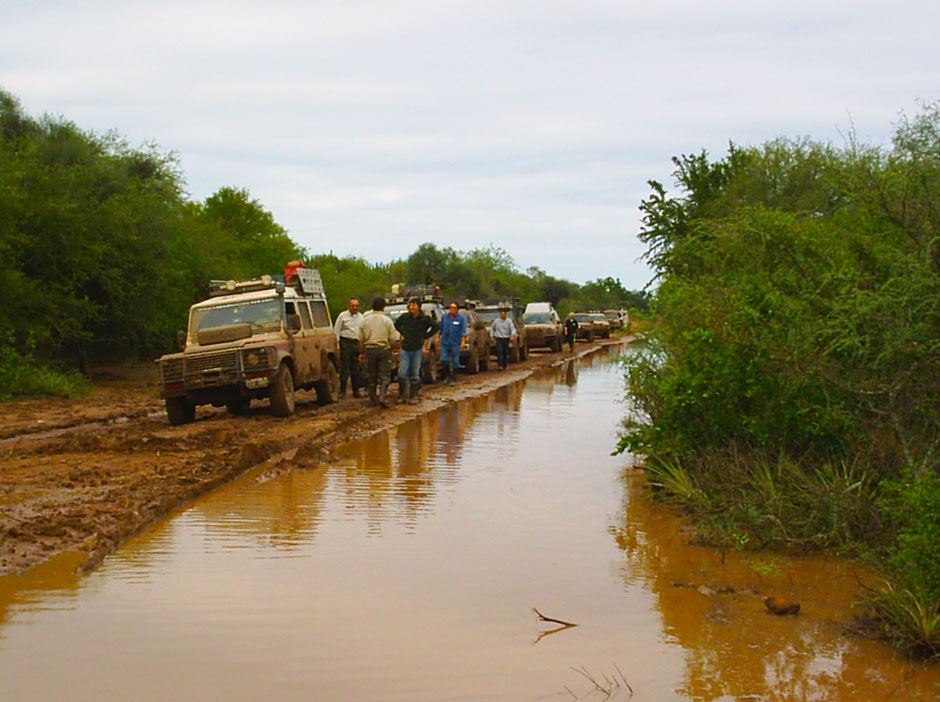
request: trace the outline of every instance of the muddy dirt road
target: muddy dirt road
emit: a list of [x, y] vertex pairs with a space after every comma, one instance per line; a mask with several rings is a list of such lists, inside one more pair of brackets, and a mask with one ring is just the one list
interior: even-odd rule
[[[175, 428], [168, 424], [150, 367], [99, 373], [92, 396], [76, 400], [37, 399], [0, 404], [0, 576], [19, 572], [67, 550], [84, 552], [83, 570], [92, 570], [120, 543], [172, 509], [228, 481], [253, 466], [266, 461], [276, 465], [316, 465], [338, 444], [378, 431], [455, 400], [481, 394], [524, 377], [540, 367], [557, 363], [570, 356], [536, 351], [527, 361], [510, 366], [506, 372], [490, 371], [473, 376], [462, 375], [457, 386], [425, 386], [421, 405], [381, 409], [370, 406], [364, 400], [348, 398], [326, 408], [318, 407], [314, 393], [298, 392], [296, 416], [285, 419], [273, 418], [266, 402], [256, 401], [247, 417], [235, 417], [213, 407], [199, 407], [195, 423]], [[579, 344], [574, 353], [582, 356], [600, 345]]]

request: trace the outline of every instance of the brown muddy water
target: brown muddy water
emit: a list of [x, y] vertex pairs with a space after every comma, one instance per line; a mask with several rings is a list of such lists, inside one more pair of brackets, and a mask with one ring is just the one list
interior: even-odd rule
[[[337, 451], [325, 466], [303, 471], [269, 463], [193, 504], [131, 541], [89, 576], [74, 576], [68, 557], [0, 582], [0, 699], [7, 700], [471, 700], [627, 700], [658, 700], [934, 700], [940, 698], [940, 668], [910, 665], [879, 644], [845, 635], [843, 628], [864, 573], [842, 561], [728, 553], [688, 545], [676, 516], [649, 500], [629, 456], [610, 456], [621, 415], [622, 378], [611, 351], [536, 375], [484, 397], [454, 404]], [[767, 613], [760, 598], [768, 593], [799, 600], [803, 611], [794, 618]], [[579, 624], [568, 629], [537, 620], [533, 606], [546, 615]]]

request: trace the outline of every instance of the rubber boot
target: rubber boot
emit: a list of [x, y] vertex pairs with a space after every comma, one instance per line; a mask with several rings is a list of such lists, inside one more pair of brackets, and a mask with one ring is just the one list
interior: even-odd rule
[[399, 397], [398, 402], [402, 404], [407, 402], [411, 393], [410, 384], [409, 380], [399, 378]]
[[387, 396], [387, 392], [390, 381], [389, 379], [384, 379], [381, 383], [380, 392], [378, 400], [379, 405], [386, 408], [388, 407]]
[[410, 396], [408, 399], [408, 404], [415, 405], [420, 403], [419, 397], [421, 388], [421, 382], [420, 381], [412, 383], [410, 390]]

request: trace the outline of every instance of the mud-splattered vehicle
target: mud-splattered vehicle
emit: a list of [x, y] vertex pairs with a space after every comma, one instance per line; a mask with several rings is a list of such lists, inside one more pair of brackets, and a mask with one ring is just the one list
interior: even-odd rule
[[604, 314], [593, 310], [589, 315], [593, 322], [595, 337], [609, 339], [611, 335], [611, 324]]
[[532, 302], [527, 305], [524, 313], [525, 341], [527, 350], [539, 347], [548, 347], [550, 351], [555, 352], [561, 351], [563, 340], [563, 327], [561, 319], [551, 303], [547, 302]]
[[268, 398], [274, 416], [292, 415], [295, 408], [295, 389], [315, 389], [321, 406], [338, 399], [338, 344], [333, 332], [326, 296], [318, 271], [305, 268], [301, 262], [292, 262], [286, 267], [284, 276], [265, 276], [247, 281], [215, 281], [208, 299], [191, 306], [183, 352], [161, 356], [158, 360], [160, 388], [170, 423], [176, 425], [194, 421], [196, 405], [207, 404], [225, 407], [234, 414], [246, 413], [252, 399]]
[[592, 344], [595, 340], [596, 334], [594, 321], [589, 313], [575, 313], [575, 319], [578, 325], [577, 339], [586, 341]]

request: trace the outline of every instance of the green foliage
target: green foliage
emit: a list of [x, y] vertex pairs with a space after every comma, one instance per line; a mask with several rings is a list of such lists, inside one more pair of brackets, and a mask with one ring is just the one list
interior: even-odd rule
[[16, 350], [11, 335], [7, 333], [0, 341], [0, 400], [7, 400], [17, 396], [37, 396], [82, 397], [90, 392], [91, 384], [86, 377], [75, 371], [60, 371], [46, 364], [37, 363], [30, 354]]
[[[940, 465], [940, 109], [928, 104], [915, 117], [899, 122], [891, 150], [861, 145], [852, 137], [843, 150], [806, 140], [778, 139], [757, 147], [731, 147], [725, 158], [712, 162], [705, 153], [675, 159], [678, 197], [653, 181], [651, 196], [642, 203], [643, 239], [660, 283], [651, 311], [657, 320], [645, 352], [632, 356], [627, 369], [631, 410], [619, 447], [646, 455], [648, 468], [662, 490], [681, 497], [710, 537], [729, 545], [871, 549], [883, 554], [893, 575], [893, 602], [929, 631], [940, 603], [939, 538], [937, 489], [915, 480], [900, 491], [892, 487], [898, 475], [935, 476]], [[663, 479], [662, 464], [672, 467]]]

